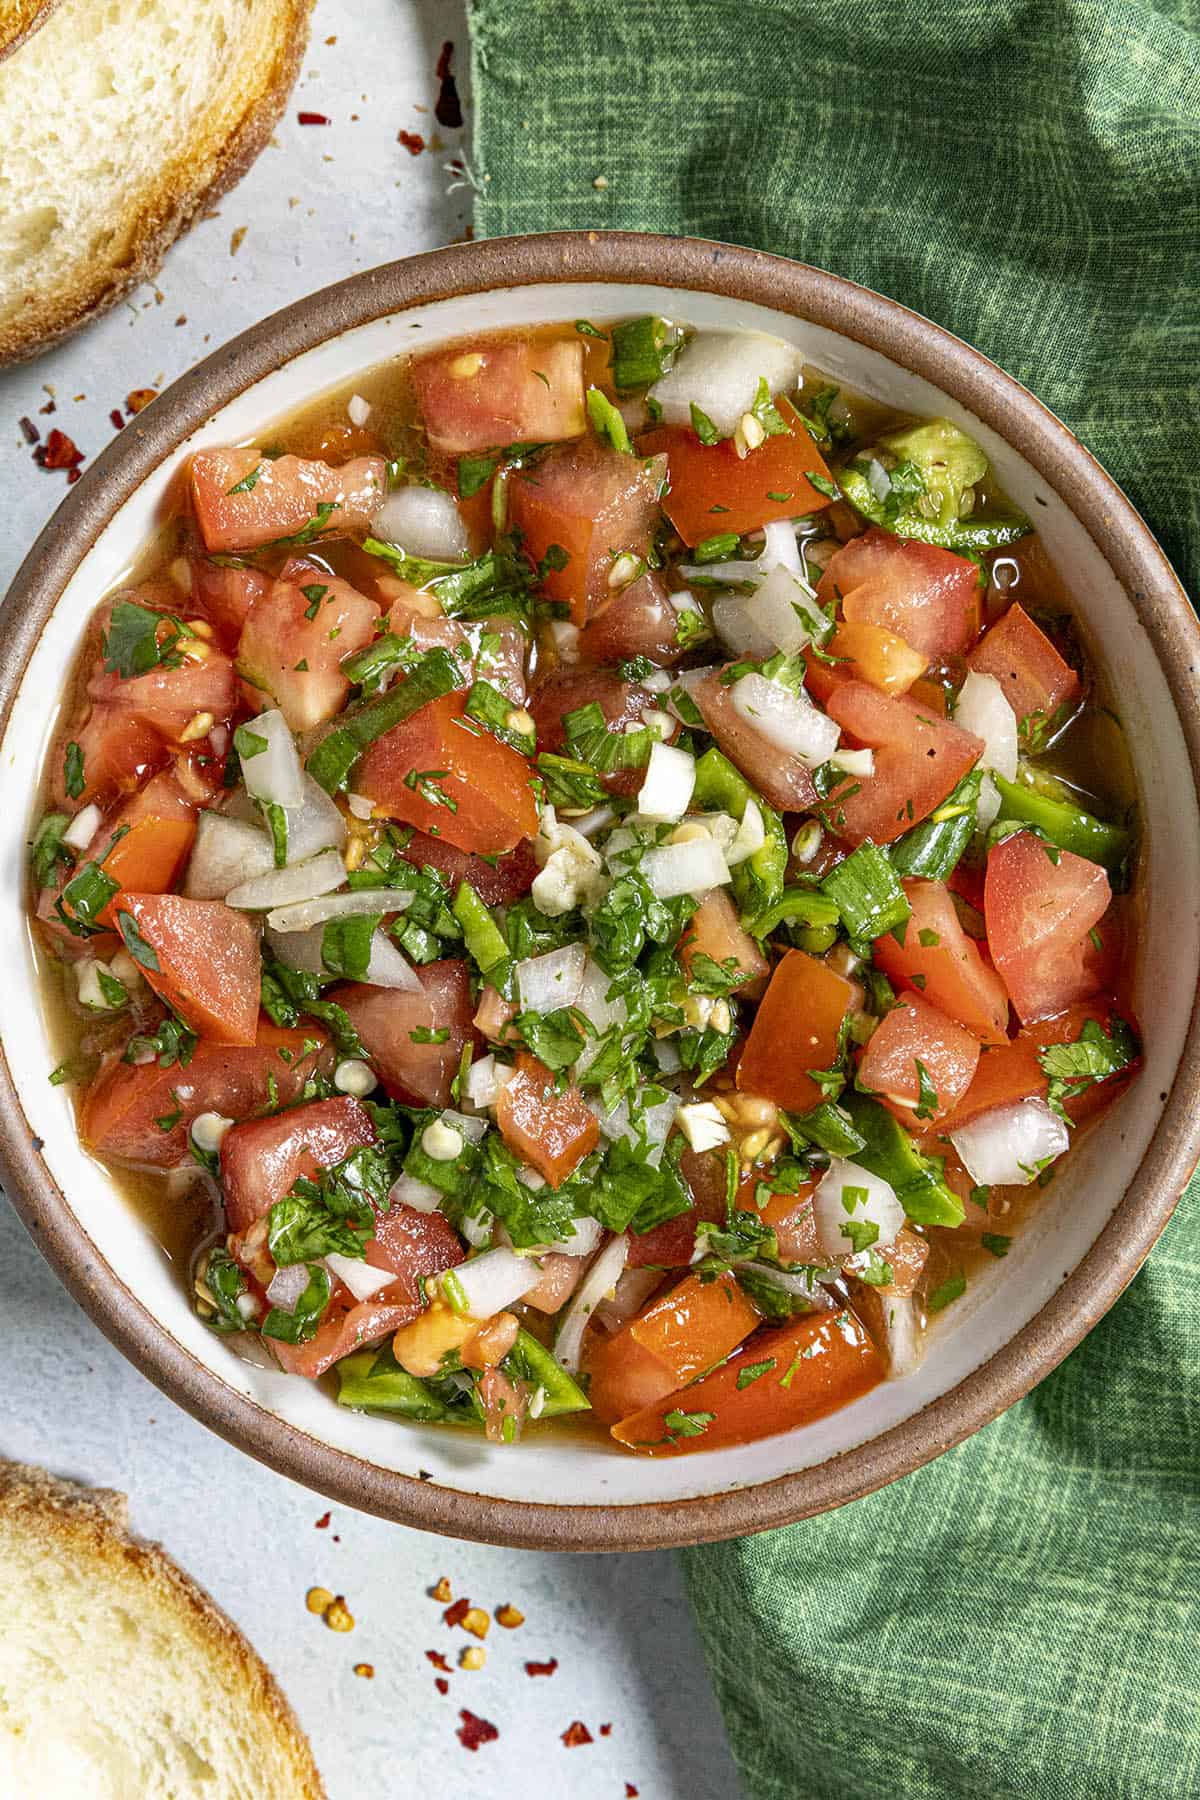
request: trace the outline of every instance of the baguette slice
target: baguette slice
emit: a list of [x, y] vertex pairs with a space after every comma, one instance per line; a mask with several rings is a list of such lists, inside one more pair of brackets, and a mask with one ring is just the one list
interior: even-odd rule
[[0, 1633], [0, 1794], [52, 1800], [273, 1800], [323, 1800], [324, 1791], [306, 1739], [272, 1675], [237, 1629], [159, 1547], [129, 1535], [125, 1496], [111, 1491], [85, 1489], [32, 1467], [0, 1462], [0, 1592], [5, 1598]]
[[170, 245], [204, 208], [241, 176], [267, 142], [290, 92], [306, 42], [311, 0], [62, 0], [0, 66], [0, 363], [30, 357], [110, 305], [131, 286], [153, 275]]
[[0, 0], [0, 61], [8, 55], [45, 20], [57, 0]]

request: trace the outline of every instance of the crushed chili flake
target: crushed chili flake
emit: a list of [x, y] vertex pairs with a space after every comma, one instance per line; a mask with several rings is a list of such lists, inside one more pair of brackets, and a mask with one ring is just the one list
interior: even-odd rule
[[125, 420], [123, 415], [120, 409], [115, 408], [110, 411], [109, 417], [114, 429], [119, 431], [124, 428]]
[[459, 1710], [462, 1723], [456, 1734], [459, 1740], [467, 1750], [477, 1751], [481, 1744], [497, 1739], [500, 1733], [495, 1725], [464, 1708]]
[[495, 1609], [494, 1616], [497, 1624], [503, 1628], [511, 1630], [520, 1627], [525, 1621], [525, 1616], [511, 1603], [504, 1603]]
[[451, 1586], [448, 1577], [442, 1576], [430, 1591], [430, 1595], [434, 1600], [444, 1604], [450, 1602], [453, 1598]]
[[627, 1781], [625, 1784], [625, 1800], [638, 1800], [639, 1790], [635, 1785]]
[[610, 1735], [612, 1731], [612, 1724], [609, 1722], [600, 1725], [599, 1730], [600, 1737], [606, 1737]]
[[331, 1521], [331, 1513], [327, 1510], [315, 1523], [315, 1529], [322, 1530], [327, 1529]]
[[299, 125], [310, 126], [321, 126], [330, 125], [330, 117], [321, 113], [310, 111], [300, 111], [297, 116]]
[[398, 131], [397, 138], [398, 142], [414, 157], [419, 155], [425, 150], [425, 138], [419, 134], [410, 132], [403, 128]]
[[435, 1686], [438, 1692], [444, 1696], [448, 1694], [449, 1690], [449, 1682], [445, 1677], [439, 1676], [435, 1678]]
[[45, 444], [39, 444], [34, 451], [34, 459], [38, 466], [48, 470], [68, 469], [75, 470], [84, 459], [84, 455], [69, 436], [56, 428], [50, 432]]
[[566, 1747], [577, 1747], [590, 1744], [594, 1741], [591, 1734], [585, 1724], [581, 1721], [575, 1719], [561, 1735], [561, 1740]]
[[531, 1677], [544, 1676], [550, 1676], [558, 1669], [558, 1661], [555, 1657], [545, 1662], [527, 1661], [524, 1666], [526, 1674]]
[[453, 1603], [443, 1614], [444, 1623], [449, 1627], [454, 1627], [460, 1625], [470, 1609], [470, 1601], [464, 1597]]
[[450, 1673], [450, 1666], [446, 1658], [441, 1652], [434, 1650], [426, 1650], [425, 1655], [427, 1660], [436, 1668], [445, 1673]]
[[67, 472], [67, 485], [72, 485], [79, 480], [82, 472], [79, 467], [72, 467]]
[[375, 1674], [374, 1665], [365, 1663], [358, 1663], [353, 1666], [353, 1673], [360, 1678], [373, 1679]]
[[462, 1617], [463, 1629], [482, 1640], [486, 1637], [490, 1626], [490, 1618], [485, 1610], [472, 1605]]
[[436, 74], [440, 84], [439, 94], [434, 108], [435, 115], [439, 123], [449, 129], [460, 129], [463, 124], [463, 115], [457, 85], [452, 69], [454, 46], [452, 41], [448, 40], [443, 43], [436, 67]]
[[127, 394], [125, 402], [126, 411], [131, 415], [137, 415], [157, 397], [158, 391], [156, 387], [148, 386], [132, 390]]
[[240, 226], [233, 231], [230, 240], [230, 256], [237, 254], [247, 233], [247, 226]]
[[40, 432], [31, 419], [23, 415], [18, 422], [23, 435], [27, 443], [33, 445], [40, 442]]
[[325, 44], [328, 46], [336, 45], [337, 41], [337, 34], [328, 36], [325, 40]]

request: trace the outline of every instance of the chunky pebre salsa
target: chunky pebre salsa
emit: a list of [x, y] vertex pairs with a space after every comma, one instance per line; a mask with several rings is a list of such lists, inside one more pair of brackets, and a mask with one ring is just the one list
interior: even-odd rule
[[333, 1378], [341, 1405], [515, 1439], [538, 1421], [589, 1413], [621, 1447], [656, 1456], [741, 1443], [814, 1420], [921, 1362], [930, 1324], [1009, 1243], [1079, 1126], [1123, 1091], [1141, 1057], [1128, 999], [1136, 898], [1132, 788], [1120, 728], [1087, 661], [1059, 577], [972, 438], [947, 418], [913, 420], [834, 386], [782, 340], [636, 318], [465, 341], [382, 368], [255, 444], [198, 450], [136, 582], [104, 599], [87, 630], [31, 841], [32, 912], [84, 1143], [149, 1203], [212, 1331], [303, 1379]]

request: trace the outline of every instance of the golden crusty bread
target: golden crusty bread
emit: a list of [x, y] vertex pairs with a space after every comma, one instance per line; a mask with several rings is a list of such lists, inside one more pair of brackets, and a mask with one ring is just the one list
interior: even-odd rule
[[266, 143], [290, 92], [306, 42], [311, 0], [60, 0], [0, 67], [0, 363], [30, 357], [114, 302], [129, 287], [153, 275], [171, 243], [213, 199], [239, 178]]
[[305, 1736], [269, 1671], [233, 1624], [159, 1546], [138, 1540], [127, 1529], [125, 1496], [111, 1491], [86, 1489], [25, 1465], [0, 1462], [0, 1592], [5, 1598], [0, 1634], [0, 1795], [48, 1800], [270, 1800], [323, 1800], [324, 1791]]
[[0, 0], [0, 61], [9, 54], [35, 29], [45, 20], [57, 0]]

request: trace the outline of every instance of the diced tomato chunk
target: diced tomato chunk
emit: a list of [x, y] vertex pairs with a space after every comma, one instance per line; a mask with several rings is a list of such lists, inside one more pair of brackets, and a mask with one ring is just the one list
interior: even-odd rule
[[442, 838], [415, 831], [400, 853], [414, 868], [432, 867], [441, 873], [453, 894], [460, 882], [466, 880], [487, 905], [508, 905], [528, 892], [539, 869], [530, 841], [525, 840], [510, 853], [491, 859], [466, 853]]
[[905, 994], [878, 1023], [860, 1058], [857, 1075], [858, 1085], [881, 1098], [897, 1116], [906, 1121], [917, 1116], [936, 1122], [952, 1110], [968, 1089], [980, 1059], [980, 1041], [929, 1004], [920, 994]]
[[674, 661], [683, 653], [678, 640], [679, 615], [671, 604], [665, 584], [657, 573], [651, 569], [601, 606], [582, 631], [579, 642], [579, 654], [584, 661], [593, 664], [613, 664], [643, 655], [662, 667]]
[[190, 473], [193, 504], [206, 548], [211, 553], [254, 549], [314, 529], [313, 536], [341, 532], [362, 533], [369, 530], [371, 518], [387, 487], [386, 463], [381, 456], [358, 457], [335, 468], [324, 462], [287, 455], [272, 460], [253, 447], [204, 450], [193, 456]]
[[353, 780], [356, 790], [373, 801], [376, 815], [406, 822], [473, 855], [505, 854], [538, 831], [538, 813], [531, 782], [532, 768], [528, 759], [464, 717], [462, 697], [451, 693], [433, 701], [372, 743], [357, 766]]
[[806, 689], [818, 704], [824, 705], [835, 689], [851, 681], [864, 681], [893, 697], [907, 693], [924, 673], [928, 659], [892, 631], [876, 625], [842, 620], [825, 648], [827, 655], [838, 660], [828, 662], [810, 654], [807, 659]]
[[997, 678], [1019, 721], [1026, 730], [1040, 719], [1049, 718], [1060, 705], [1074, 698], [1079, 692], [1079, 679], [1043, 631], [1029, 617], [1020, 604], [1014, 603], [995, 625], [990, 628], [968, 658], [970, 668]]
[[[749, 1442], [815, 1421], [861, 1397], [882, 1380], [886, 1371], [881, 1355], [854, 1314], [846, 1310], [800, 1316], [782, 1327], [753, 1335], [739, 1354], [681, 1394], [661, 1398], [614, 1426], [611, 1434], [626, 1447], [650, 1455], [683, 1454]], [[690, 1434], [671, 1429], [671, 1414], [682, 1411], [697, 1430]], [[740, 1378], [761, 1363], [768, 1367], [742, 1384]]]
[[537, 1059], [522, 1051], [516, 1060], [517, 1074], [502, 1088], [496, 1104], [496, 1122], [509, 1148], [540, 1172], [551, 1186], [557, 1189], [585, 1156], [595, 1148], [600, 1134], [597, 1120], [586, 1106], [578, 1087], [574, 1083], [560, 1093], [555, 1091], [555, 1075]]
[[253, 1047], [232, 1047], [201, 1039], [187, 1065], [160, 1069], [157, 1060], [134, 1066], [116, 1055], [104, 1063], [86, 1093], [80, 1111], [80, 1128], [84, 1143], [98, 1155], [160, 1167], [172, 1167], [188, 1160], [187, 1135], [192, 1121], [208, 1110], [232, 1118], [245, 1118], [269, 1104], [273, 1094], [285, 1108], [298, 1097], [306, 1081], [331, 1061], [325, 1037], [318, 1028], [288, 1029], [277, 1027], [262, 1015]]
[[[400, 1283], [407, 1285], [414, 1299], [421, 1299], [417, 1281], [420, 1276], [441, 1272], [462, 1262], [466, 1253], [456, 1232], [440, 1212], [425, 1214], [402, 1204], [377, 1213], [375, 1235], [366, 1245], [366, 1261], [374, 1267], [391, 1271]], [[396, 1286], [383, 1291], [390, 1298], [396, 1297]]]
[[522, 547], [541, 571], [542, 588], [549, 598], [570, 603], [575, 624], [584, 626], [612, 596], [607, 580], [617, 557], [626, 553], [643, 558], [648, 552], [658, 513], [658, 496], [666, 470], [663, 459], [635, 457], [615, 451], [592, 436], [550, 452], [536, 464], [515, 474], [509, 484], [510, 524], [522, 533]]
[[620, 1331], [589, 1346], [587, 1362], [590, 1375], [589, 1395], [593, 1411], [602, 1423], [613, 1424], [668, 1393], [672, 1393], [728, 1356], [761, 1323], [757, 1312], [745, 1296], [732, 1273], [727, 1272], [708, 1282], [691, 1274], [653, 1301]]
[[761, 988], [762, 978], [768, 974], [770, 965], [757, 943], [741, 925], [735, 908], [725, 889], [713, 889], [705, 895], [688, 925], [678, 953], [683, 966], [690, 979], [694, 958], [705, 955], [722, 968], [742, 973], [747, 979], [736, 990], [740, 997], [753, 997]]
[[[829, 1259], [821, 1244], [811, 1200], [819, 1181], [815, 1179], [801, 1185], [796, 1193], [775, 1193], [759, 1211], [762, 1221], [774, 1230], [781, 1260], [815, 1267], [826, 1264]], [[738, 1205], [744, 1210], [756, 1209], [759, 1172], [754, 1171], [743, 1183], [738, 1196]]]
[[[527, 704], [535, 723], [539, 752], [567, 755], [565, 716], [593, 703], [599, 706], [611, 732], [623, 734], [626, 728], [641, 725], [644, 710], [656, 707], [657, 697], [639, 683], [624, 681], [615, 668], [556, 668], [536, 677]], [[637, 792], [644, 778], [645, 766], [613, 770], [601, 778], [607, 791], [628, 796]]]
[[1095, 991], [1098, 970], [1082, 956], [1088, 934], [1106, 913], [1112, 893], [1104, 868], [1070, 852], [1061, 850], [1028, 832], [1019, 832], [996, 845], [989, 853], [985, 881], [984, 908], [990, 954], [1024, 1025], [1058, 1013]]
[[[140, 717], [118, 705], [96, 705], [71, 735], [79, 745], [83, 761], [84, 786], [77, 798], [81, 806], [97, 800], [102, 805], [117, 796], [131, 792], [155, 770], [161, 768], [170, 754], [163, 737]], [[50, 761], [56, 803], [62, 805], [66, 799], [61, 755]]]
[[902, 884], [913, 913], [899, 935], [890, 933], [874, 941], [874, 960], [895, 986], [918, 990], [928, 1002], [986, 1043], [1006, 1042], [1009, 1007], [1004, 981], [984, 961], [975, 942], [963, 930], [948, 887], [940, 881], [906, 880]]
[[783, 752], [737, 711], [731, 697], [731, 687], [723, 684], [720, 671], [714, 671], [692, 689], [692, 698], [722, 752], [772, 805], [781, 811], [809, 811], [818, 797], [811, 770], [800, 758]]
[[726, 1211], [724, 1154], [719, 1152], [695, 1152], [687, 1148], [680, 1157], [680, 1169], [692, 1194], [693, 1204], [689, 1211], [665, 1222], [646, 1233], [630, 1233], [627, 1267], [631, 1269], [658, 1266], [666, 1268], [683, 1267], [690, 1263], [694, 1254], [697, 1228], [702, 1222], [716, 1223], [724, 1220]]
[[174, 894], [138, 893], [123, 889], [114, 902], [116, 920], [148, 983], [202, 1037], [230, 1045], [253, 1045], [256, 1039], [260, 993], [261, 957], [257, 932], [247, 916], [219, 902], [188, 899]]
[[344, 705], [351, 687], [340, 666], [342, 659], [373, 641], [380, 612], [376, 604], [342, 580], [301, 559], [292, 559], [272, 586], [253, 603], [238, 641], [236, 667], [246, 686], [247, 698], [257, 711], [278, 707], [292, 732], [304, 733], [333, 718]]
[[[105, 668], [103, 652], [98, 658], [86, 691], [98, 709], [112, 708], [152, 729], [172, 744], [183, 741], [199, 716], [210, 715], [212, 723], [228, 721], [237, 707], [238, 685], [231, 660], [202, 640], [192, 642], [197, 655], [188, 655], [186, 638], [174, 667], [161, 664], [143, 675], [126, 677]], [[150, 596], [135, 588], [126, 598], [133, 604], [145, 605]], [[101, 628], [106, 634], [110, 628], [111, 608], [102, 615]]]
[[811, 476], [828, 485], [830, 475], [822, 455], [787, 399], [780, 397], [775, 404], [790, 430], [767, 439], [741, 459], [731, 438], [708, 447], [686, 426], [661, 427], [639, 437], [638, 450], [647, 455], [667, 454], [670, 488], [662, 505], [679, 535], [689, 547], [719, 532], [745, 533], [774, 520], [811, 514], [829, 505], [829, 494], [812, 485]]
[[456, 455], [519, 443], [547, 443], [580, 436], [587, 426], [583, 384], [583, 346], [577, 341], [557, 340], [547, 343], [484, 340], [477, 346], [465, 343], [413, 359], [411, 374], [422, 418], [431, 443], [443, 453]]
[[[422, 991], [418, 993], [376, 988], [356, 983], [337, 987], [328, 995], [346, 1010], [384, 1087], [393, 1098], [414, 1105], [443, 1106], [449, 1104], [451, 1083], [459, 1066], [464, 1045], [474, 1041], [469, 971], [466, 962], [447, 958], [414, 968]], [[449, 1036], [439, 1042], [413, 1041], [413, 1032], [439, 1033], [445, 1029]]]
[[835, 552], [823, 575], [817, 591], [823, 606], [841, 596], [841, 615], [848, 623], [873, 626], [892, 632], [928, 660], [939, 660], [965, 652], [979, 631], [980, 589], [976, 564], [939, 547], [897, 537], [881, 529], [873, 527]]
[[583, 1361], [592, 1413], [600, 1423], [613, 1426], [632, 1411], [638, 1412], [675, 1391], [677, 1385], [670, 1371], [660, 1359], [629, 1337], [627, 1326], [608, 1337], [598, 1329], [589, 1332], [585, 1340]]
[[195, 606], [212, 624], [222, 642], [235, 647], [252, 605], [270, 589], [273, 577], [258, 569], [221, 566], [202, 556], [198, 556], [192, 560], [192, 595], [190, 606]]
[[240, 1233], [292, 1191], [297, 1179], [337, 1165], [354, 1151], [377, 1140], [374, 1124], [360, 1101], [346, 1096], [306, 1104], [270, 1117], [238, 1123], [224, 1135], [219, 1153], [228, 1229]]
[[547, 1314], [557, 1313], [578, 1286], [586, 1266], [586, 1258], [551, 1252], [538, 1258], [538, 1266], [541, 1272], [541, 1278], [537, 1285], [523, 1296], [523, 1304]]
[[981, 739], [934, 715], [907, 696], [893, 699], [866, 684], [855, 681], [833, 692], [826, 707], [829, 714], [858, 743], [874, 750], [874, 772], [871, 776], [855, 777], [835, 789], [821, 807], [822, 816], [836, 834], [856, 846], [869, 838], [877, 844], [890, 843], [936, 810], [983, 752]]
[[767, 1097], [788, 1111], [804, 1112], [819, 1104], [823, 1095], [807, 1071], [829, 1071], [837, 1059], [841, 1025], [856, 993], [851, 983], [824, 963], [798, 950], [789, 950], [775, 968], [739, 1062], [736, 1079], [740, 1090]]
[[[1105, 995], [1087, 1001], [1076, 1003], [1063, 1012], [1026, 1027], [1001, 1046], [984, 1048], [976, 1073], [965, 1095], [938, 1129], [946, 1135], [986, 1112], [1030, 1097], [1045, 1098], [1049, 1083], [1037, 1057], [1050, 1045], [1076, 1043], [1086, 1021], [1093, 1020], [1107, 1028], [1113, 1016], [1123, 1016], [1118, 1003]], [[1125, 1087], [1137, 1064], [1117, 1076], [1084, 1088], [1065, 1102], [1067, 1111], [1077, 1123], [1109, 1104]]]
[[[106, 856], [102, 865], [104, 871], [123, 888], [129, 888], [145, 893], [160, 894], [169, 891], [187, 861], [195, 835], [195, 819], [182, 817], [166, 818], [151, 815], [138, 820]], [[101, 923], [112, 923], [112, 905], [111, 901], [99, 915]]]

